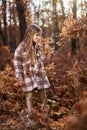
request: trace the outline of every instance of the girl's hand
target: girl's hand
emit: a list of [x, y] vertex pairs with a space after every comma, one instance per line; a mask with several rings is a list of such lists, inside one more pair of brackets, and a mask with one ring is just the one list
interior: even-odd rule
[[37, 44], [38, 47], [42, 47], [42, 44], [40, 40]]
[[19, 80], [18, 83], [18, 84], [21, 88], [24, 84], [24, 81], [23, 80]]

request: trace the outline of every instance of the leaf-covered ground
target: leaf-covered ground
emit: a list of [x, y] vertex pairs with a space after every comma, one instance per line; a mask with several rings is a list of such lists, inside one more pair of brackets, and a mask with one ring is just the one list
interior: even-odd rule
[[54, 63], [54, 69], [51, 69], [52, 64], [46, 68], [47, 70], [47, 74], [49, 78], [51, 84], [51, 88], [47, 91], [47, 97], [45, 107], [44, 105], [40, 103], [37, 90], [34, 92], [33, 99], [34, 108], [33, 111], [33, 116], [30, 117], [35, 120], [36, 124], [33, 126], [29, 126], [28, 121], [28, 114], [26, 109], [25, 96], [20, 87], [17, 85], [14, 73], [14, 68], [12, 64], [12, 63], [7, 65], [4, 71], [0, 71], [0, 130], [50, 130], [63, 130], [64, 128], [69, 115], [74, 112], [74, 107], [81, 97], [86, 91], [87, 89], [87, 67], [87, 62], [86, 64], [87, 59], [86, 54], [87, 54], [86, 50], [87, 48], [83, 47], [82, 49], [81, 47], [81, 52], [78, 52], [77, 56], [71, 57], [68, 49], [63, 48], [61, 52], [55, 51], [55, 52], [52, 57], [51, 63]]

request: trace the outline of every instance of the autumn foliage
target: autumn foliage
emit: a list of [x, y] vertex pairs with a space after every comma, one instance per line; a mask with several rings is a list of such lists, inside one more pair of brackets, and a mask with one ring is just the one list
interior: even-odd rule
[[69, 41], [71, 37], [76, 38], [74, 39], [78, 38], [82, 38], [81, 39], [86, 37], [87, 35], [86, 33], [87, 29], [87, 17], [81, 18], [83, 19], [78, 18], [78, 19], [73, 18], [73, 15], [69, 15], [67, 19], [66, 19], [64, 23], [64, 27], [62, 28], [62, 32], [60, 34], [61, 40], [68, 40]]
[[[58, 130], [66, 128], [66, 130], [86, 130], [87, 128], [87, 97], [87, 68], [86, 70], [87, 62], [87, 56], [86, 58], [87, 53], [86, 48], [83, 43], [83, 45], [81, 48], [81, 53], [78, 53], [76, 56], [72, 57], [68, 54], [70, 54], [70, 48], [63, 47], [58, 50], [55, 50], [52, 48], [47, 44], [45, 49], [45, 53], [46, 53], [48, 59], [45, 62], [45, 67], [51, 86], [51, 88], [46, 92], [47, 94], [45, 105], [40, 103], [38, 96], [38, 92], [34, 91], [33, 99], [33, 103], [34, 107], [32, 111], [33, 115], [30, 117], [33, 119], [37, 122], [37, 125], [30, 128], [27, 122], [28, 122], [28, 114], [26, 110], [25, 95], [22, 91], [21, 87], [18, 86], [15, 76], [14, 72], [13, 59], [13, 54], [10, 54], [10, 51], [8, 47], [2, 47], [2, 51], [0, 57], [0, 88], [0, 128], [1, 130], [5, 129], [7, 130], [11, 129], [15, 130], [16, 129], [21, 130], [19, 129], [30, 130], [37, 129], [41, 130], [42, 127], [46, 130]], [[73, 32], [73, 36], [75, 33], [75, 36], [80, 35], [80, 33], [78, 29], [77, 28], [78, 31]], [[45, 39], [44, 41], [45, 43], [49, 43], [49, 39]], [[65, 34], [64, 39], [67, 35], [68, 31], [65, 31], [64, 34]], [[75, 23], [75, 28], [76, 28], [78, 22], [74, 21]], [[71, 31], [67, 36], [71, 35]], [[73, 26], [73, 22], [71, 28]]]
[[77, 129], [75, 130], [82, 130], [80, 129], [86, 130], [87, 128], [87, 95], [79, 101], [76, 105], [75, 107], [74, 114], [70, 116], [67, 122], [66, 127], [65, 129], [68, 130], [72, 129], [71, 130]]
[[[37, 96], [38, 95], [37, 91], [34, 92], [34, 96], [33, 101], [34, 105], [33, 114], [32, 118], [37, 121], [38, 124], [37, 127], [44, 127], [48, 130], [48, 129], [52, 129], [63, 128], [65, 124], [65, 121], [71, 110], [73, 106], [81, 97], [83, 90], [86, 91], [86, 85], [87, 81], [86, 76], [86, 56], [85, 58], [86, 53], [87, 52], [83, 51], [83, 56], [80, 61], [73, 62], [73, 58], [72, 60], [68, 55], [67, 51], [70, 51], [65, 48], [63, 48], [59, 54], [56, 50], [53, 54], [51, 58], [50, 64], [47, 64], [46, 69], [51, 85], [51, 90], [50, 88], [47, 92], [47, 97], [46, 102], [45, 109], [41, 109], [44, 107], [42, 103], [41, 105]], [[26, 127], [26, 130], [27, 130], [28, 124], [25, 123], [28, 119], [26, 110], [25, 97], [25, 96], [20, 87], [17, 85], [14, 73], [14, 69], [11, 63], [10, 65], [6, 64], [5, 70], [0, 73], [0, 95], [1, 99], [0, 112], [1, 128], [2, 130], [3, 124], [5, 128], [15, 128], [18, 126], [15, 124], [19, 124], [19, 127], [22, 121], [21, 129], [22, 128]], [[81, 108], [81, 112], [83, 113], [86, 111], [82, 112], [84, 107], [85, 110], [85, 106]], [[75, 117], [71, 117], [77, 119], [75, 120], [79, 120]], [[79, 107], [78, 105], [77, 110], [79, 109], [80, 105]], [[85, 102], [82, 104], [85, 105]]]
[[10, 53], [10, 48], [7, 46], [2, 46], [0, 49], [0, 70], [4, 70], [6, 66], [6, 65], [10, 63], [12, 59], [12, 57]]

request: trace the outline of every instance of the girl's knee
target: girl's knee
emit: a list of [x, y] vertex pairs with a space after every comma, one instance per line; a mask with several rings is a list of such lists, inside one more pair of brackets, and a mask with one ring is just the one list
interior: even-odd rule
[[26, 99], [31, 99], [32, 97], [32, 92], [27, 92], [26, 95]]

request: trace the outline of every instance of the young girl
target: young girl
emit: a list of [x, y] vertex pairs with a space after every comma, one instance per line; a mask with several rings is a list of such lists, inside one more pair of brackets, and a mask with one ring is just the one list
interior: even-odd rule
[[33, 90], [38, 89], [38, 93], [40, 97], [41, 101], [44, 101], [44, 89], [49, 88], [50, 86], [50, 84], [46, 75], [46, 73], [44, 67], [43, 60], [45, 60], [44, 50], [42, 48], [43, 44], [42, 46], [41, 40], [42, 30], [39, 26], [35, 24], [31, 24], [27, 29], [25, 33], [24, 39], [20, 44], [15, 51], [14, 57], [14, 61], [15, 73], [19, 86], [21, 86], [23, 90], [26, 94], [26, 102], [29, 114], [31, 112], [32, 108], [32, 94]]

